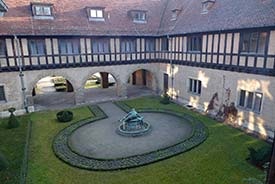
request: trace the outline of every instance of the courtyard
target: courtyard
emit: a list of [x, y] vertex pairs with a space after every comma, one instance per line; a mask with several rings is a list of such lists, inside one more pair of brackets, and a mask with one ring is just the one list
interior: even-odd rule
[[171, 184], [275, 184], [275, 13], [275, 0], [104, 0], [41, 0], [0, 0], [0, 184]]
[[[243, 179], [252, 178], [262, 179], [263, 171], [247, 162], [246, 159], [248, 155], [248, 147], [256, 147], [267, 146], [268, 144], [256, 138], [250, 136], [241, 131], [224, 124], [215, 121], [206, 116], [200, 114], [173, 103], [166, 105], [160, 103], [160, 98], [156, 96], [148, 96], [123, 101], [103, 103], [91, 106], [84, 106], [70, 109], [74, 114], [74, 119], [68, 123], [58, 123], [56, 119], [56, 114], [58, 111], [53, 110], [37, 112], [19, 117], [21, 123], [19, 128], [9, 130], [5, 129], [7, 119], [1, 120], [0, 127], [0, 141], [1, 145], [0, 150], [11, 162], [11, 166], [6, 170], [0, 172], [0, 181], [5, 184], [12, 183], [17, 183], [25, 177], [26, 181], [33, 184], [42, 183], [48, 184], [53, 183], [96, 183], [100, 184], [121, 183], [146, 183], [150, 184], [155, 183], [207, 183], [212, 184], [229, 183], [246, 183]], [[191, 128], [188, 122], [170, 114], [145, 112], [149, 110], [156, 110], [163, 112], [168, 112], [186, 116], [192, 119], [202, 122], [207, 132], [207, 138], [202, 142], [188, 150], [182, 151], [181, 153], [140, 166], [126, 169], [110, 171], [97, 171], [74, 167], [56, 155], [53, 146], [55, 140], [61, 132], [69, 128], [75, 126], [80, 122], [98, 120], [87, 124], [75, 130], [70, 138], [72, 146], [85, 156], [100, 159], [112, 159], [123, 158], [135, 155], [139, 155], [175, 145], [183, 139], [190, 137], [190, 132]], [[115, 129], [118, 125], [117, 119], [126, 114], [120, 107], [134, 108], [143, 115], [152, 125], [153, 129], [151, 133], [143, 137], [139, 137], [137, 141], [136, 149], [131, 149], [132, 145], [127, 142], [123, 142], [125, 138], [113, 134], [108, 131]], [[99, 113], [93, 113], [98, 106], [108, 118], [100, 120], [97, 117]], [[88, 152], [86, 148], [97, 146], [94, 152], [91, 148]], [[159, 127], [165, 127], [154, 132], [154, 127]], [[26, 158], [26, 139], [28, 145]], [[112, 140], [118, 144], [112, 145]], [[113, 121], [108, 124], [110, 117]], [[148, 144], [144, 140], [149, 139]], [[105, 130], [108, 134], [103, 134]], [[129, 150], [127, 152], [120, 150]], [[31, 132], [27, 130], [31, 128]], [[81, 144], [77, 143], [79, 140]]]

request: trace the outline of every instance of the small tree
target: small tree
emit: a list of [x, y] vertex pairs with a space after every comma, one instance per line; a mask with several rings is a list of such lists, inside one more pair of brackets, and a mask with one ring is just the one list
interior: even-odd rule
[[166, 91], [161, 97], [160, 103], [165, 104], [169, 104], [170, 102], [170, 98], [168, 94], [167, 93]]
[[0, 153], [0, 171], [6, 169], [8, 166], [8, 161], [7, 160], [1, 152]]
[[8, 121], [8, 126], [7, 127], [8, 129], [17, 128], [19, 125], [19, 120], [17, 118], [14, 114], [14, 113], [16, 109], [14, 108], [9, 108], [9, 112], [11, 113]]

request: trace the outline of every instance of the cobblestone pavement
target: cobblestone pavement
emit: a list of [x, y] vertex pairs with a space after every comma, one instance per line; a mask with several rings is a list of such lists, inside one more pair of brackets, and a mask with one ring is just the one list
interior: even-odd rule
[[108, 118], [86, 125], [76, 130], [69, 139], [70, 145], [73, 149], [82, 155], [94, 158], [110, 159], [121, 158], [146, 153], [170, 146], [191, 136], [192, 132], [192, 126], [178, 117], [162, 113], [143, 113], [140, 115], [144, 116], [145, 121], [149, 122], [152, 126], [152, 131], [147, 135], [139, 137], [124, 137], [117, 134], [116, 130], [120, 123], [119, 121], [126, 113], [109, 101], [108, 103], [99, 104], [99, 107], [107, 114]]

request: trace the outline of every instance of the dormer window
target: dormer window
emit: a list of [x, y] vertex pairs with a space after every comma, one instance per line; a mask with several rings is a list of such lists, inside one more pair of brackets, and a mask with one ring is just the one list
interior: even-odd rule
[[5, 13], [6, 11], [7, 13], [8, 8], [4, 1], [2, 0], [0, 0], [0, 17], [3, 17]]
[[88, 8], [87, 8], [89, 20], [92, 21], [105, 21], [104, 16], [104, 7], [90, 7]]
[[202, 0], [202, 10], [201, 14], [207, 14], [210, 9], [211, 9], [214, 4], [215, 4], [216, 0]]
[[146, 23], [147, 21], [147, 16], [146, 11], [142, 10], [133, 10], [129, 11], [129, 14], [132, 19], [134, 23]]
[[52, 11], [53, 7], [53, 4], [49, 4], [37, 3], [32, 3], [32, 9], [33, 17], [36, 19], [53, 19]]
[[179, 13], [180, 15], [181, 9], [175, 8], [177, 9], [173, 9], [172, 12], [171, 22], [172, 21], [173, 21], [177, 20]]

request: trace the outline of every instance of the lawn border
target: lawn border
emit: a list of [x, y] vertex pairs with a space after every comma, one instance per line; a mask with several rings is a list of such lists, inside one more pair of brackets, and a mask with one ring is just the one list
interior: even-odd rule
[[27, 132], [25, 144], [24, 151], [24, 155], [21, 167], [20, 176], [20, 184], [25, 184], [26, 182], [28, 170], [28, 166], [29, 154], [30, 143], [32, 131], [32, 122], [29, 118], [28, 123]]
[[[139, 112], [151, 112], [166, 113], [177, 116], [184, 119], [192, 124], [193, 128], [193, 135], [190, 137], [178, 143], [162, 149], [151, 152], [124, 158], [114, 159], [102, 159], [88, 158], [84, 156], [78, 154], [73, 151], [70, 147], [68, 141], [69, 136], [78, 128], [85, 125], [107, 117], [105, 113], [96, 105], [89, 108], [95, 116], [94, 118], [80, 121], [71, 125], [68, 127], [60, 131], [54, 138], [52, 147], [55, 154], [59, 159], [68, 164], [74, 167], [90, 170], [103, 171], [118, 170], [131, 168], [145, 165], [160, 161], [188, 151], [194, 148], [202, 143], [207, 139], [208, 135], [208, 129], [202, 122], [195, 118], [191, 116], [184, 113], [177, 113], [173, 111], [169, 111], [162, 109], [147, 109], [139, 110]], [[128, 111], [130, 107], [121, 101], [114, 103], [124, 110]], [[119, 105], [125, 104], [124, 108]]]

